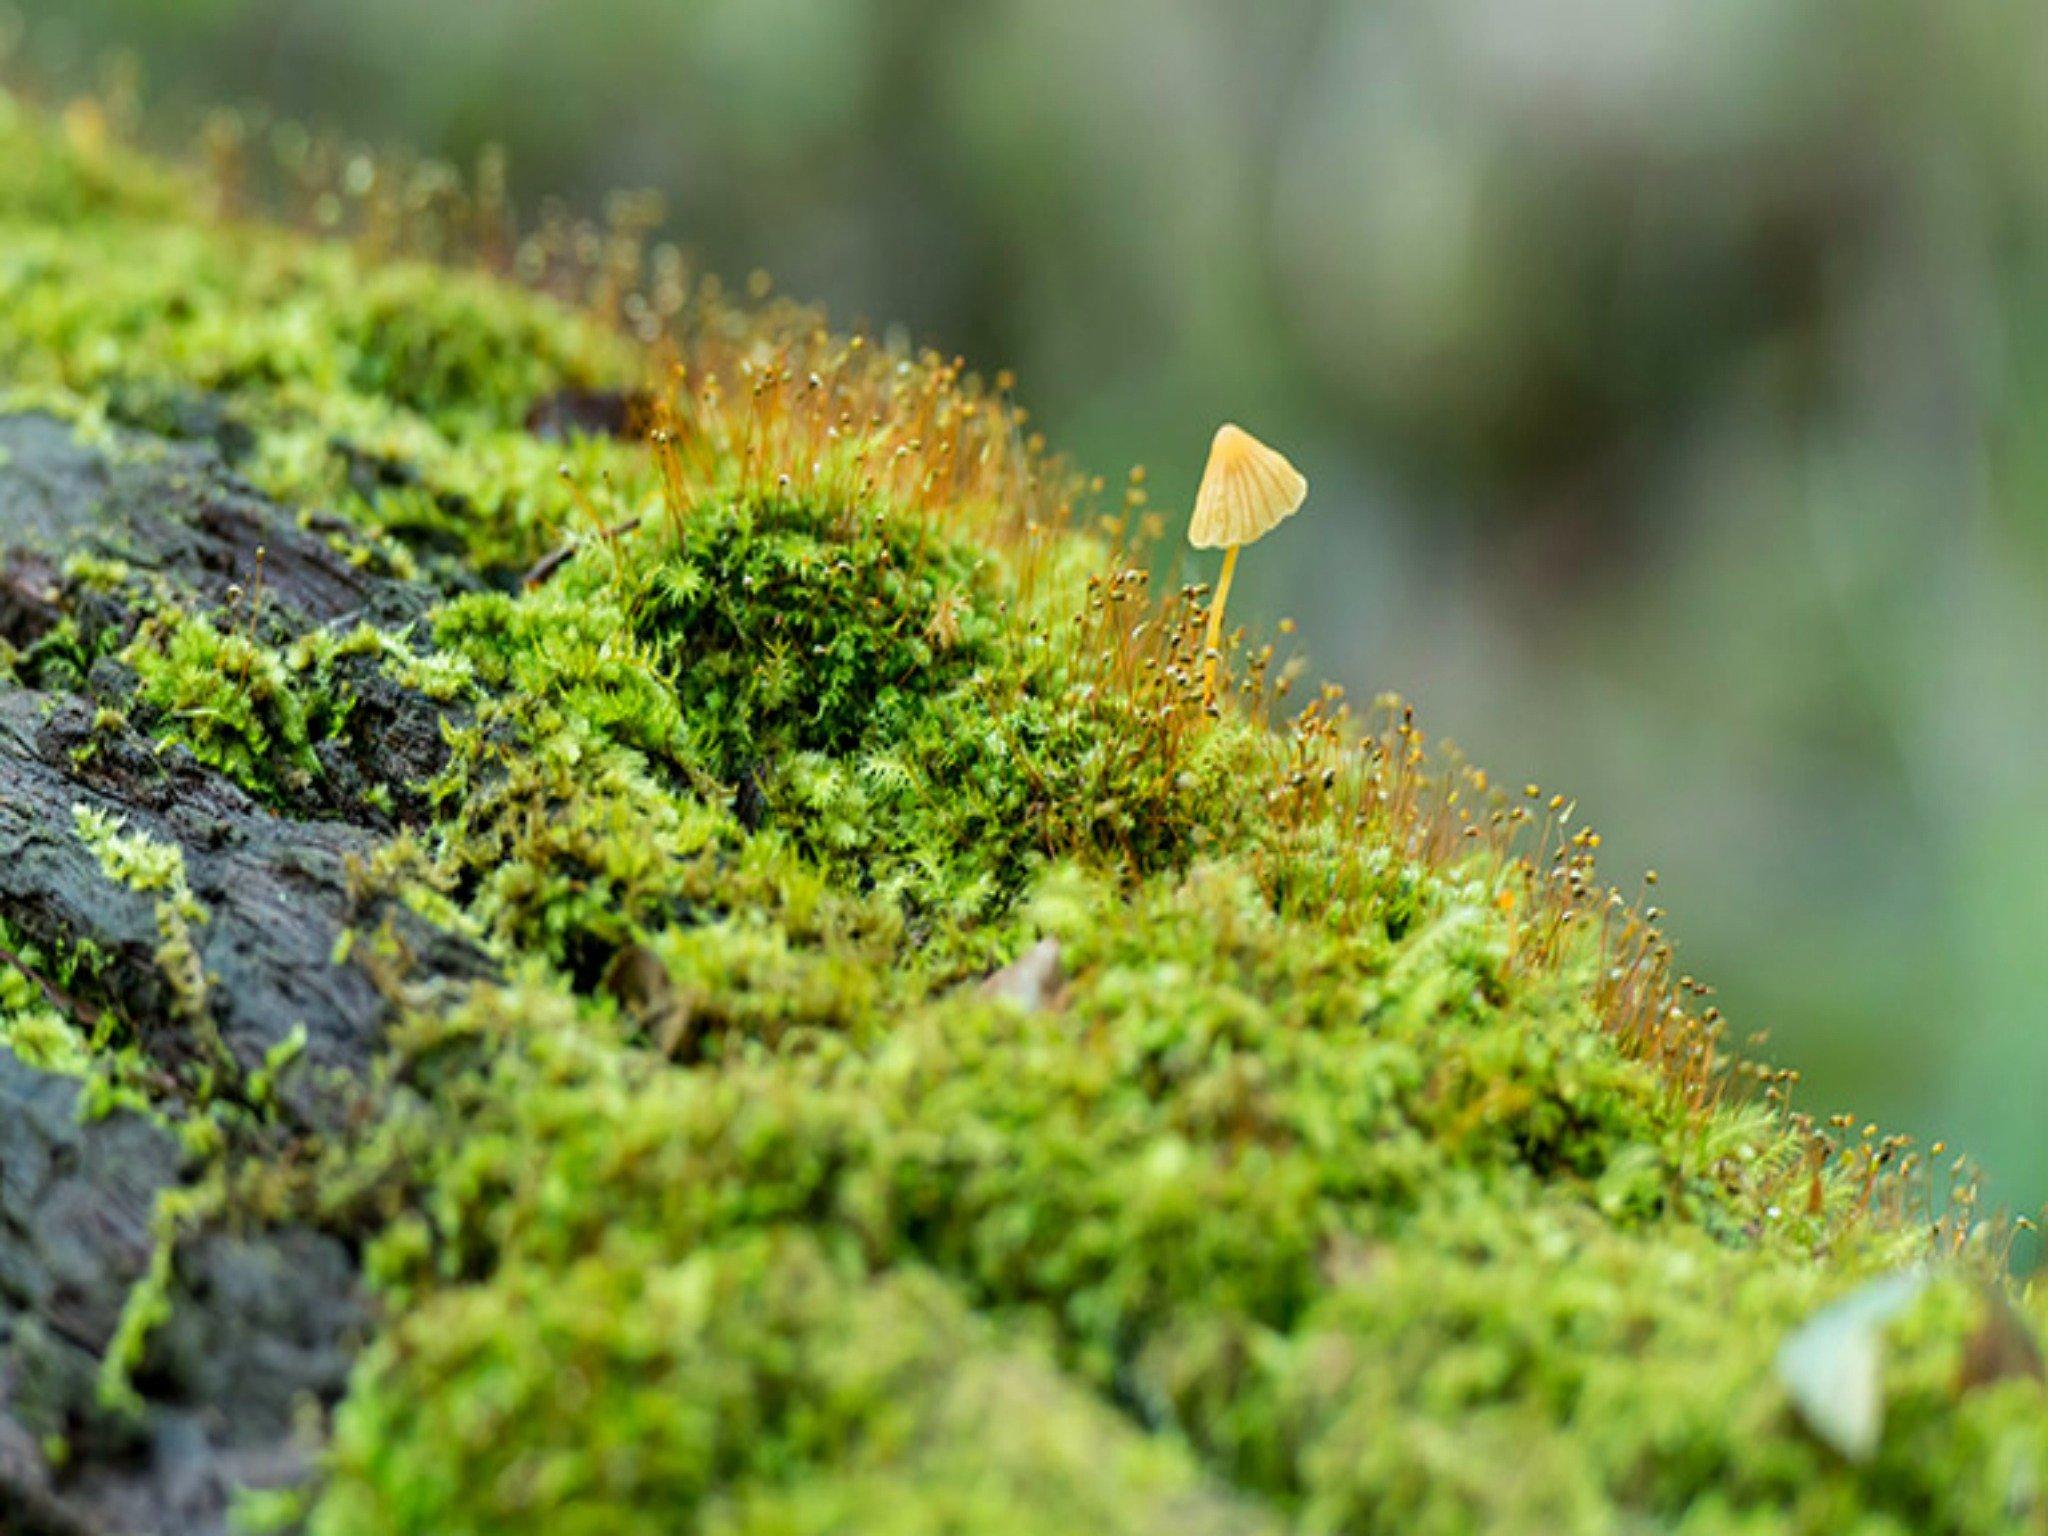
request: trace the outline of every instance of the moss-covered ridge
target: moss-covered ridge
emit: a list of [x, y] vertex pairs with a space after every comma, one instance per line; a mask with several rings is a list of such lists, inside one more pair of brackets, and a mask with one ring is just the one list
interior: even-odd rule
[[[1289, 717], [1268, 654], [1237, 657], [1242, 687], [1212, 716], [1196, 681], [1204, 592], [1149, 592], [1142, 488], [1110, 516], [1025, 434], [1022, 412], [942, 359], [892, 354], [787, 305], [732, 308], [660, 250], [547, 228], [507, 263], [581, 295], [573, 307], [494, 279], [391, 258], [405, 192], [342, 173], [375, 254], [218, 216], [208, 187], [114, 148], [90, 111], [52, 122], [0, 97], [0, 404], [56, 414], [114, 455], [144, 452], [137, 434], [203, 438], [368, 576], [423, 595], [418, 609], [334, 624], [264, 604], [256, 568], [230, 594], [181, 585], [134, 548], [91, 548], [58, 573], [60, 623], [10, 660], [16, 687], [77, 693], [286, 814], [375, 816], [384, 841], [355, 877], [480, 948], [495, 976], [451, 985], [404, 952], [383, 968], [403, 1016], [351, 1116], [275, 1124], [267, 1087], [151, 1060], [175, 1015], [69, 1017], [55, 953], [0, 971], [0, 1032], [25, 1063], [114, 1083], [202, 1151], [208, 1222], [313, 1225], [357, 1252], [382, 1306], [312, 1480], [247, 1512], [330, 1536], [376, 1533], [882, 1530], [2005, 1531], [2048, 1522], [2048, 1422], [2037, 1381], [1974, 1366], [2001, 1239], [1904, 1143], [1795, 1114], [1790, 1076], [1740, 1065], [1647, 914], [1611, 904], [1570, 808], [1435, 758], [1399, 707], [1358, 724], [1330, 694]], [[1933, 1259], [1940, 1276], [1888, 1330], [1882, 1438], [1855, 1460], [1810, 1432], [1772, 1367], [1786, 1333], [1859, 1282]], [[376, 776], [366, 699], [434, 714], [446, 749], [419, 771]], [[169, 1276], [158, 1274], [123, 1341], [144, 1390]], [[1056, 973], [992, 992], [980, 979], [1049, 938]], [[645, 439], [559, 430], [633, 415]], [[431, 244], [477, 210], [436, 205]], [[41, 1422], [50, 1455], [79, 1426]]]

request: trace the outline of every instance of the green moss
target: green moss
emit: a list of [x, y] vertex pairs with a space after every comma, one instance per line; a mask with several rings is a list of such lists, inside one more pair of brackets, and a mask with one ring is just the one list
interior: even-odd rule
[[117, 592], [133, 578], [133, 570], [124, 561], [97, 556], [89, 553], [76, 553], [65, 560], [63, 570], [65, 577], [89, 590], [105, 593]]
[[96, 1387], [99, 1405], [117, 1414], [139, 1414], [144, 1404], [133, 1378], [143, 1362], [151, 1335], [170, 1320], [178, 1238], [182, 1229], [219, 1211], [222, 1189], [218, 1179], [196, 1184], [168, 1187], [158, 1194], [152, 1216], [153, 1244], [149, 1266], [130, 1291], [101, 1361]]
[[81, 1078], [90, 1072], [96, 1059], [89, 1035], [55, 1006], [37, 978], [55, 985], [54, 967], [38, 947], [26, 942], [0, 918], [0, 946], [9, 958], [0, 958], [0, 1044], [26, 1065]]
[[[519, 424], [551, 391], [639, 382], [640, 358], [597, 322], [499, 284], [200, 218], [189, 191], [0, 111], [0, 364], [41, 402], [88, 420], [139, 392], [207, 391], [250, 433], [244, 469], [276, 496], [351, 519], [361, 557], [442, 588], [418, 631], [314, 632], [282, 652], [226, 620], [162, 608], [128, 645], [138, 719], [286, 811], [303, 802], [326, 736], [348, 728], [350, 662], [447, 705], [448, 762], [421, 813], [358, 873], [490, 948], [505, 979], [413, 1004], [358, 1125], [282, 1157], [238, 1120], [195, 1135], [237, 1220], [310, 1219], [358, 1245], [387, 1317], [343, 1404], [309, 1518], [315, 1534], [1076, 1530], [2000, 1532], [2043, 1518], [2048, 1432], [2035, 1382], [1965, 1387], [1960, 1366], [1997, 1236], [1901, 1183], [1890, 1143], [1837, 1150], [1727, 1064], [1641, 920], [1605, 917], [1585, 832], [1555, 822], [1512, 844], [1529, 812], [1427, 754], [1399, 715], [1362, 753], [1323, 697], [1290, 729], [1201, 708], [1190, 665], [1200, 597], [1154, 602], [1112, 556], [1118, 530], [1049, 532], [1060, 495], [1033, 459], [975, 480], [1017, 434], [958, 435], [1001, 411], [942, 361], [873, 356], [786, 313], [697, 316], [666, 464], [632, 443], [538, 443]], [[1891, 1331], [1878, 1454], [1848, 1462], [1803, 1427], [1772, 1367], [1779, 1341], [1826, 1300], [1939, 1250], [1950, 1266]], [[79, 826], [109, 871], [191, 929], [181, 860], [85, 813]], [[111, 1042], [53, 1034], [48, 1000], [0, 974], [0, 1036], [59, 1058]], [[100, 641], [61, 629], [13, 664], [31, 686], [79, 687]], [[978, 977], [1050, 937], [1059, 969], [1029, 1007], [983, 995]], [[116, 1395], [166, 1295], [169, 1238], [107, 1368]], [[532, 586], [505, 579], [577, 540]], [[283, 1056], [245, 1086], [259, 1112]]]
[[52, 123], [0, 86], [0, 140], [5, 140], [9, 152], [0, 158], [0, 205], [20, 218], [63, 224], [86, 222], [112, 213], [174, 216], [189, 209], [189, 185], [160, 165], [106, 143], [88, 111], [62, 126]]
[[74, 831], [94, 854], [108, 880], [133, 891], [155, 896], [154, 914], [160, 940], [154, 959], [170, 995], [175, 1013], [201, 1033], [221, 1065], [232, 1063], [213, 1026], [207, 1004], [210, 983], [193, 931], [210, 920], [210, 913], [189, 889], [182, 849], [175, 844], [156, 841], [141, 833], [125, 833], [121, 818], [82, 804], [73, 807]]
[[[366, 1367], [374, 1378], [401, 1371], [407, 1354], [491, 1386], [468, 1402], [372, 1392], [342, 1433], [337, 1458], [367, 1475], [348, 1478], [315, 1516], [314, 1532], [542, 1530], [585, 1532], [864, 1530], [1170, 1531], [1195, 1518], [1260, 1528], [1173, 1445], [1153, 1441], [1057, 1376], [1039, 1351], [1002, 1340], [931, 1275], [907, 1272], [873, 1284], [807, 1234], [788, 1230], [703, 1248], [676, 1262], [620, 1241], [569, 1269], [508, 1272], [504, 1291], [454, 1293], [414, 1314], [415, 1326]], [[535, 1432], [564, 1410], [594, 1427], [590, 1447], [567, 1447]], [[567, 1362], [570, 1402], [549, 1374]], [[802, 1476], [821, 1464], [836, 1468], [827, 1480]], [[370, 1483], [396, 1495], [363, 1499]]]
[[[1838, 1285], [1918, 1253], [1917, 1234], [1780, 1211], [1758, 1230], [1751, 1180], [1795, 1151], [1766, 1120], [1740, 1123], [1741, 1153], [1709, 1143], [1650, 1068], [1615, 1057], [1567, 984], [1501, 988], [1497, 913], [1474, 894], [1426, 881], [1419, 921], [1398, 938], [1276, 918], [1256, 885], [1215, 867], [1159, 884], [1134, 908], [1078, 873], [1051, 877], [1030, 909], [1031, 926], [1059, 936], [1074, 972], [1063, 1011], [1026, 1013], [966, 996], [820, 977], [759, 923], [697, 929], [670, 965], [715, 1010], [681, 1071], [632, 1019], [609, 1023], [538, 994], [484, 1000], [456, 1020], [424, 1022], [407, 1047], [455, 1119], [384, 1150], [426, 1178], [433, 1241], [407, 1227], [379, 1261], [384, 1283], [434, 1337], [524, 1338], [542, 1275], [605, 1274], [621, 1284], [739, 1243], [802, 1230], [865, 1288], [936, 1275], [1006, 1338], [1045, 1340], [1072, 1377], [1189, 1444], [1210, 1471], [1315, 1528], [1593, 1530], [1619, 1505], [1641, 1520], [1740, 1530], [1778, 1510], [1790, 1529], [1820, 1531], [1851, 1510], [1943, 1511], [1942, 1528], [1969, 1529], [1977, 1454], [2038, 1465], [2048, 1433], [2017, 1393], [1919, 1401], [1940, 1370], [1909, 1347], [1891, 1387], [1896, 1414], [1946, 1413], [1960, 1460], [1916, 1467], [1907, 1451], [1867, 1473], [1797, 1432], [1769, 1367], [1778, 1340]], [[532, 1402], [571, 1358], [545, 1351], [522, 1365], [436, 1349], [423, 1332], [381, 1362], [345, 1413], [334, 1531], [404, 1529], [446, 1436], [371, 1425], [424, 1404]], [[572, 1480], [603, 1475], [583, 1418], [524, 1407], [477, 1429], [479, 1443]], [[744, 1419], [748, 1442], [797, 1482], [847, 1454]], [[540, 1514], [494, 1507], [478, 1528], [546, 1530]], [[771, 1390], [759, 1364], [736, 1369], [751, 1393]], [[503, 1488], [509, 1473], [459, 1477], [468, 1487]]]
[[137, 697], [161, 741], [183, 743], [200, 761], [272, 801], [307, 789], [320, 770], [313, 748], [314, 717], [281, 656], [246, 632], [222, 629], [203, 616], [173, 614], [149, 620], [121, 656], [138, 677]]
[[94, 984], [101, 959], [88, 945], [71, 945], [52, 950], [26, 940], [0, 917], [0, 1014], [0, 1045], [28, 1066], [81, 1080], [80, 1114], [94, 1120], [119, 1110], [160, 1120], [166, 1107], [153, 1094], [160, 1079], [127, 1030], [124, 1020], [113, 1009], [87, 1014], [72, 1000], [81, 988]]
[[[910, 733], [926, 703], [997, 660], [1000, 627], [989, 609], [985, 564], [968, 545], [944, 542], [913, 526], [785, 501], [704, 506], [693, 509], [679, 553], [637, 563], [621, 603], [655, 666], [668, 676], [692, 729], [691, 755], [722, 780], [796, 753], [855, 757]], [[956, 610], [943, 644], [934, 631], [943, 604]]]
[[21, 686], [52, 692], [83, 690], [87, 676], [98, 653], [97, 642], [85, 636], [74, 619], [66, 618], [11, 658], [10, 669]]
[[393, 559], [413, 549], [463, 568], [520, 569], [539, 556], [573, 507], [555, 472], [563, 452], [518, 430], [527, 404], [549, 391], [621, 382], [635, 372], [634, 352], [607, 330], [503, 285], [447, 277], [420, 266], [386, 266], [254, 225], [209, 226], [196, 188], [146, 163], [79, 147], [10, 103], [0, 117], [0, 345], [0, 370], [14, 401], [90, 418], [134, 397], [205, 395], [255, 441], [246, 469], [267, 491], [312, 505], [341, 503], [371, 531], [394, 535]]
[[108, 879], [128, 889], [143, 893], [155, 893], [174, 904], [189, 920], [203, 920], [204, 912], [190, 894], [182, 851], [175, 845], [155, 841], [143, 834], [124, 832], [122, 819], [85, 805], [74, 806], [75, 831], [94, 855]]
[[599, 386], [615, 371], [602, 341], [563, 323], [560, 308], [486, 280], [413, 263], [372, 269], [336, 306], [334, 339], [345, 352], [347, 386], [363, 396], [463, 426], [517, 428], [534, 402], [552, 390]]
[[39, 1070], [83, 1077], [93, 1062], [89, 1043], [81, 1038], [69, 1020], [52, 1008], [27, 1008], [0, 1004], [0, 1044], [25, 1064]]
[[[549, 951], [594, 922], [620, 941], [649, 903], [626, 887], [659, 886], [670, 899], [703, 899], [703, 888], [613, 867], [646, 863], [649, 848], [695, 852], [702, 834], [621, 836], [664, 800], [693, 825], [729, 807], [728, 835], [778, 835], [843, 888], [878, 895], [942, 955], [956, 942], [982, 954], [1033, 874], [1058, 858], [1083, 853], [1136, 875], [1179, 864], [1241, 814], [1230, 780], [1261, 765], [1249, 734], [1219, 729], [1176, 760], [1153, 720], [1126, 701], [1078, 684], [1070, 654], [1046, 645], [1043, 629], [1005, 621], [1010, 598], [988, 553], [905, 520], [736, 497], [694, 507], [678, 542], [659, 524], [597, 544], [542, 590], [460, 598], [443, 607], [435, 638], [489, 700], [484, 719], [516, 722], [526, 749], [508, 763], [488, 729], [471, 740], [441, 792], [462, 809], [448, 846], [458, 859], [501, 871], [591, 870], [599, 880], [562, 888], [592, 910], [522, 917], [520, 934], [549, 929]], [[549, 806], [547, 830], [517, 819], [519, 835], [555, 845], [508, 855], [504, 798]], [[650, 773], [670, 794], [632, 787]]]

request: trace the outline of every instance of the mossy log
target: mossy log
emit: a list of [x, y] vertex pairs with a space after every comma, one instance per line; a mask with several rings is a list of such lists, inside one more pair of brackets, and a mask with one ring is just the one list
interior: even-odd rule
[[632, 235], [546, 225], [513, 251], [491, 199], [278, 139], [326, 237], [242, 217], [252, 173], [234, 144], [209, 179], [130, 153], [90, 102], [51, 118], [0, 92], [0, 1530], [78, 1536], [303, 1529], [315, 1536], [895, 1533], [1997, 1533], [2048, 1530], [2048, 1431], [2037, 1342], [2048, 1299], [2007, 1274], [2010, 1237], [1947, 1154], [1795, 1106], [1796, 1074], [1743, 1061], [1659, 926], [1594, 872], [1595, 837], [1564, 798], [1511, 792], [1430, 748], [1408, 710], [1292, 700], [1268, 650], [1226, 641], [1219, 701], [1204, 697], [1206, 589], [1153, 594], [1141, 483], [1116, 507], [1037, 443], [1006, 391], [944, 358], [837, 333], [798, 305], [738, 306]]
[[[141, 617], [115, 594], [91, 591], [63, 573], [84, 554], [145, 570], [155, 596], [225, 608], [231, 588], [262, 570], [265, 628], [277, 633], [422, 612], [429, 594], [365, 576], [228, 470], [217, 450], [124, 430], [88, 446], [64, 422], [36, 414], [0, 417], [0, 635], [30, 658], [65, 628], [68, 642], [41, 656], [49, 686], [0, 689], [0, 913], [20, 950], [74, 959], [65, 987], [37, 976], [43, 997], [86, 1024], [112, 1012], [146, 1025], [133, 1038], [145, 1082], [167, 1084], [196, 1068], [244, 1083], [289, 1045], [301, 1066], [280, 1080], [271, 1108], [286, 1124], [333, 1124], [354, 1109], [402, 975], [471, 978], [483, 972], [475, 952], [387, 902], [359, 898], [349, 872], [388, 829], [331, 816], [328, 797], [309, 795], [292, 815], [266, 807], [179, 748], [166, 751], [126, 720], [135, 678], [105, 659], [81, 673], [75, 660], [132, 634]], [[88, 1119], [79, 1082], [0, 1053], [0, 1528], [27, 1533], [196, 1533], [221, 1530], [235, 1489], [303, 1478], [312, 1447], [293, 1427], [300, 1401], [337, 1401], [370, 1316], [349, 1247], [300, 1225], [165, 1237], [154, 1214], [161, 1196], [180, 1187], [195, 1161], [172, 1132], [132, 1103]], [[185, 1011], [167, 983], [157, 894], [113, 881], [73, 826], [82, 806], [155, 845], [182, 849], [187, 888], [206, 915], [189, 933], [207, 987], [202, 1018]], [[122, 1316], [162, 1242], [175, 1244], [163, 1323], [136, 1364], [141, 1411], [114, 1411], [99, 1385]], [[443, 752], [437, 710], [392, 688], [376, 732], [378, 771], [424, 777]], [[361, 929], [383, 941], [338, 958], [342, 936]], [[11, 946], [2, 964], [27, 968]]]
[[[340, 750], [330, 753], [321, 790], [300, 792], [290, 814], [269, 808], [174, 744], [167, 751], [132, 724], [134, 677], [105, 658], [80, 673], [78, 659], [130, 640], [142, 617], [116, 594], [83, 590], [61, 570], [80, 556], [121, 562], [144, 578], [153, 600], [224, 608], [241, 583], [262, 581], [262, 591], [239, 599], [268, 633], [289, 639], [318, 626], [403, 622], [425, 610], [432, 593], [365, 577], [333, 549], [234, 476], [214, 453], [124, 431], [97, 448], [79, 444], [66, 424], [35, 415], [0, 418], [0, 632], [31, 656], [66, 626], [68, 641], [36, 670], [76, 685], [0, 691], [0, 907], [16, 935], [47, 950], [84, 949], [94, 961], [79, 973], [76, 1001], [89, 1007], [115, 1002], [146, 1018], [176, 1015], [159, 954], [164, 942], [154, 893], [113, 883], [72, 825], [80, 807], [111, 817], [133, 835], [182, 850], [190, 892], [208, 914], [192, 938], [208, 982], [204, 1041], [191, 1025], [147, 1032], [142, 1048], [169, 1068], [225, 1047], [227, 1070], [250, 1074], [301, 1031], [306, 1067], [285, 1088], [296, 1099], [322, 1081], [364, 1074], [393, 1005], [373, 966], [379, 945], [335, 959], [345, 934], [368, 929], [440, 974], [477, 974], [475, 956], [411, 915], [351, 893], [349, 862], [369, 857], [389, 818], [350, 821], [333, 785], [361, 786], [363, 776]], [[436, 708], [386, 684], [353, 738], [375, 757], [373, 772], [405, 783], [429, 776], [445, 755]]]

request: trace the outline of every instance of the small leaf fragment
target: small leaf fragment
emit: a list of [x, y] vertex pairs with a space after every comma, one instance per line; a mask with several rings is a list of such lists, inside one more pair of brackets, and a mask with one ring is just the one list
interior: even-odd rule
[[1914, 1269], [1874, 1280], [1817, 1313], [1788, 1337], [1777, 1355], [1776, 1370], [1802, 1420], [1816, 1436], [1852, 1462], [1865, 1462], [1873, 1456], [1881, 1439], [1884, 1403], [1882, 1390], [1883, 1326], [1918, 1298], [1930, 1278], [1924, 1269]]

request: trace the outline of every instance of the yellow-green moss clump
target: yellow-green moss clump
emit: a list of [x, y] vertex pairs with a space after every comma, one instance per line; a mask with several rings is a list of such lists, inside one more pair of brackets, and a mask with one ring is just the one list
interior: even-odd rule
[[[2000, 1532], [2048, 1529], [2048, 1416], [2036, 1379], [1967, 1367], [2001, 1240], [1899, 1141], [1827, 1135], [1789, 1107], [1790, 1078], [1736, 1064], [1648, 918], [1611, 907], [1570, 812], [1434, 759], [1399, 711], [1355, 725], [1330, 695], [1288, 720], [1260, 654], [1216, 715], [1200, 698], [1201, 590], [1154, 599], [1128, 552], [1146, 520], [1139, 493], [1113, 522], [1025, 436], [1015, 407], [939, 358], [890, 355], [786, 305], [735, 312], [659, 254], [598, 240], [579, 309], [510, 286], [213, 216], [204, 189], [0, 101], [0, 373], [16, 405], [60, 412], [87, 434], [199, 399], [258, 486], [338, 526], [367, 571], [429, 587], [430, 608], [381, 632], [258, 638], [237, 614], [163, 602], [120, 645], [138, 719], [287, 811], [317, 776], [321, 722], [344, 714], [321, 670], [342, 645], [445, 710], [446, 764], [362, 875], [484, 947], [497, 979], [416, 993], [357, 1129], [223, 1156], [244, 1220], [310, 1218], [355, 1240], [384, 1307], [309, 1490], [250, 1512], [324, 1536], [706, 1532]], [[1808, 1429], [1773, 1366], [1787, 1332], [1868, 1279], [1925, 1262], [1937, 1278], [1887, 1330], [1881, 1439], [1863, 1459]], [[0, 1044], [62, 1066], [89, 1046], [26, 981], [0, 971]], [[628, 393], [647, 433], [537, 438], [532, 407]], [[1046, 983], [986, 988], [981, 979], [1047, 938], [1059, 948]], [[535, 276], [578, 242], [544, 234], [516, 263]]]

